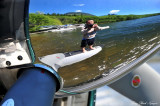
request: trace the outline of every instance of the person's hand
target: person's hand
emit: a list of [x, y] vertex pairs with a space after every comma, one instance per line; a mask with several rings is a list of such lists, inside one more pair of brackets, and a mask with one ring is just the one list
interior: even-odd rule
[[106, 26], [106, 28], [110, 28], [110, 26]]
[[94, 23], [93, 28], [97, 28], [98, 26], [99, 25], [95, 24]]

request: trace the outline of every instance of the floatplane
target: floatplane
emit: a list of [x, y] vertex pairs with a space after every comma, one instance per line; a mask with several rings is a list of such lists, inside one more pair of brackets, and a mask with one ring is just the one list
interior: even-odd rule
[[45, 64], [34, 64], [35, 60], [35, 56], [33, 50], [30, 39], [29, 32], [28, 18], [29, 0], [4, 0], [0, 2], [0, 36], [0, 94], [3, 95], [1, 103], [2, 106], [25, 106], [23, 105], [30, 106], [32, 105], [37, 106], [51, 106], [54, 98], [58, 97], [62, 97], [79, 94], [93, 90], [102, 86], [107, 85], [134, 101], [138, 103], [141, 101], [148, 102], [146, 103], [152, 102], [156, 103], [160, 105], [160, 101], [159, 97], [160, 93], [160, 76], [148, 65], [145, 62], [160, 49], [160, 45], [157, 44], [156, 46], [136, 59], [132, 62], [119, 69], [115, 72], [109, 75], [99, 79], [92, 79], [94, 80], [89, 82], [85, 81], [82, 85], [75, 86], [68, 88], [63, 88], [64, 81], [61, 77], [57, 72], [59, 68], [64, 66], [73, 64], [95, 55], [103, 49], [101, 47], [97, 46], [94, 52], [91, 50], [86, 53], [81, 53], [81, 51], [77, 51], [64, 53], [54, 54], [38, 58]]

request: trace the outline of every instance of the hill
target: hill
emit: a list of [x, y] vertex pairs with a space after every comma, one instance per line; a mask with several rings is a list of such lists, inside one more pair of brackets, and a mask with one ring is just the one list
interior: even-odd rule
[[65, 13], [65, 15], [79, 15], [92, 16], [96, 16], [88, 13], [80, 12], [67, 12], [69, 13]]

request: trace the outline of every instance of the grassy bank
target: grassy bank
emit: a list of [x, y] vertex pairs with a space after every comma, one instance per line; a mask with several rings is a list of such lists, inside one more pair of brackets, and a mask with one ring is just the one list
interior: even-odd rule
[[31, 13], [33, 14], [29, 14], [29, 31], [32, 32], [36, 31], [40, 29], [40, 26], [55, 25], [62, 25], [62, 23], [59, 19], [55, 17], [51, 17], [43, 14], [37, 14]]
[[33, 13], [29, 14], [29, 20], [30, 32], [32, 32], [36, 31], [40, 29], [40, 26], [52, 25], [73, 24], [79, 24], [87, 22], [85, 21], [87, 20], [92, 19], [96, 22], [94, 23], [107, 23], [123, 21], [127, 20], [131, 20], [141, 18], [153, 16], [160, 15], [160, 13], [153, 14], [137, 15], [115, 15], [99, 16], [84, 15], [82, 14], [78, 15], [72, 14], [74, 15], [58, 14], [36, 14]]

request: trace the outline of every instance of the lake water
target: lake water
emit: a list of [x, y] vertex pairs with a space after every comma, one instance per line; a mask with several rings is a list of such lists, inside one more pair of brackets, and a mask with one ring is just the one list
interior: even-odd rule
[[[102, 51], [96, 55], [90, 58], [78, 63], [68, 66], [59, 69], [58, 74], [63, 78], [64, 82], [64, 86], [65, 88], [78, 85], [83, 83], [84, 82], [92, 81], [94, 78], [94, 80], [102, 77], [107, 75], [107, 73], [112, 72], [122, 67], [127, 64], [128, 64], [148, 51], [159, 44], [160, 44], [160, 16], [154, 16], [152, 17], [151, 17], [139, 19], [127, 21], [118, 22], [106, 24], [100, 24], [100, 26], [104, 26], [109, 25], [111, 29], [102, 30], [104, 31], [99, 31], [96, 36], [96, 40], [95, 45], [103, 46], [102, 47]], [[38, 34], [31, 34], [31, 38], [33, 47], [36, 55], [36, 57], [39, 57], [47, 55], [56, 53], [60, 53], [78, 50], [81, 49], [80, 46], [82, 35], [80, 29], [78, 29], [68, 32], [49, 32]], [[39, 62], [37, 58], [36, 62]]]

